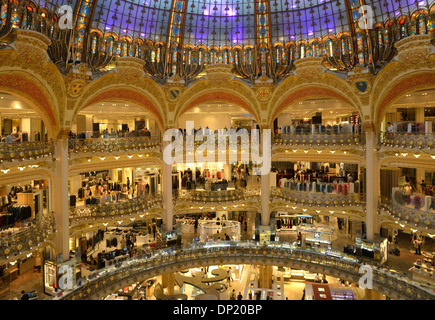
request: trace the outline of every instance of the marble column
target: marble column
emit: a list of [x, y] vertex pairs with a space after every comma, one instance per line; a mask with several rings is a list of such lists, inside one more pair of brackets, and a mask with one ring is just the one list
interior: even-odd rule
[[269, 209], [270, 189], [270, 173], [261, 176], [261, 225], [265, 226], [270, 224], [270, 213]]
[[[172, 190], [172, 164], [168, 164], [164, 160], [162, 164], [163, 182], [163, 201], [164, 205], [163, 222], [166, 228], [166, 231], [171, 231], [173, 228], [173, 202], [172, 195], [173, 197]], [[163, 145], [166, 147], [168, 143], [164, 141]]]
[[68, 129], [60, 132], [57, 138], [54, 142], [55, 161], [54, 188], [55, 202], [54, 211], [55, 209], [56, 237], [56, 254], [63, 254], [63, 261], [69, 260], [69, 210], [68, 187]]
[[376, 133], [373, 126], [366, 126], [365, 130], [366, 134], [366, 184], [365, 188], [366, 192], [366, 234], [367, 240], [372, 241], [374, 240], [374, 236], [377, 231], [377, 208], [379, 189], [379, 170], [377, 170], [376, 151], [377, 138]]

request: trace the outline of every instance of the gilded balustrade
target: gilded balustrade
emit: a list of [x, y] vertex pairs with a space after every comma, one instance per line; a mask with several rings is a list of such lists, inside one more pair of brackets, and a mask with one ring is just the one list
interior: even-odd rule
[[[299, 248], [287, 243], [280, 243], [271, 242], [267, 244], [261, 244], [250, 241], [242, 241], [236, 242], [225, 241], [211, 244], [207, 243], [186, 245], [182, 247], [171, 247], [155, 251], [154, 255], [141, 255], [137, 257], [97, 271], [85, 280], [81, 286], [76, 286], [70, 290], [64, 291], [60, 297], [55, 297], [56, 300], [65, 299], [70, 300], [99, 299], [111, 291], [115, 291], [131, 282], [149, 278], [171, 270], [175, 270], [191, 266], [215, 264], [219, 262], [236, 263], [250, 263], [296, 267], [315, 272], [320, 269], [322, 273], [333, 275], [356, 282], [361, 276], [360, 269], [361, 265], [357, 258], [334, 250]], [[398, 299], [417, 300], [435, 300], [435, 295], [432, 289], [424, 284], [412, 280], [407, 277], [376, 266], [371, 266], [365, 263], [364, 266], [370, 266], [373, 271], [373, 289]]]
[[162, 198], [160, 194], [154, 194], [143, 198], [135, 198], [117, 201], [118, 202], [109, 202], [98, 204], [75, 207], [71, 207], [69, 210], [69, 215], [70, 221], [80, 221], [91, 218], [103, 218], [120, 217], [143, 212], [151, 209], [160, 207], [162, 202]]
[[19, 231], [11, 233], [2, 232], [0, 238], [0, 259], [5, 259], [18, 254], [27, 250], [30, 250], [47, 240], [54, 230], [54, 213], [50, 213], [48, 214], [43, 214], [43, 216], [35, 222], [30, 223], [28, 226], [20, 228]]
[[156, 148], [160, 148], [161, 143], [159, 137], [134, 136], [136, 137], [99, 138], [81, 139], [69, 139], [69, 149], [70, 153], [110, 153], [120, 151], [129, 151], [152, 150]]
[[317, 206], [347, 206], [354, 205], [358, 206], [365, 203], [365, 195], [358, 193], [339, 194], [335, 193], [304, 192], [291, 190], [287, 188], [280, 188], [276, 187], [271, 189], [271, 198], [280, 199], [294, 203], [300, 203], [304, 205]]
[[17, 161], [35, 160], [43, 157], [47, 157], [53, 154], [53, 145], [52, 141], [30, 141], [26, 142], [0, 143], [0, 163], [5, 163]]
[[215, 202], [230, 202], [251, 199], [259, 196], [259, 190], [253, 190], [235, 189], [233, 190], [222, 190], [216, 191], [196, 190], [192, 190], [178, 195], [177, 201], [194, 202], [212, 203]]
[[383, 196], [379, 198], [379, 203], [380, 207], [389, 213], [393, 217], [397, 218], [400, 222], [413, 228], [417, 227], [431, 230], [435, 230], [435, 214], [424, 210], [424, 206], [422, 209], [411, 208], [397, 203], [393, 203], [392, 199], [387, 197]]
[[432, 133], [395, 133], [389, 134], [385, 133], [381, 133], [381, 144], [388, 150], [400, 152], [407, 151], [424, 151], [430, 153], [435, 153], [435, 135]]
[[308, 147], [324, 147], [347, 148], [351, 146], [352, 148], [359, 145], [364, 144], [363, 135], [359, 133], [340, 133], [336, 134], [316, 133], [310, 133], [292, 134], [276, 134], [273, 139], [273, 144], [276, 146], [292, 146], [299, 147], [303, 146]]

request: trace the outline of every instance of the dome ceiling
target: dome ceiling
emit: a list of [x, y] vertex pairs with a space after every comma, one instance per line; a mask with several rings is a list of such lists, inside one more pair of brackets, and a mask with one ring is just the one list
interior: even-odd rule
[[[270, 43], [304, 40], [309, 40], [316, 37], [321, 38], [329, 34], [336, 35], [342, 32], [350, 32], [357, 14], [353, 9], [360, 7], [360, 0], [223, 0], [145, 0], [82, 0], [91, 4], [85, 14], [92, 18], [91, 27], [100, 30], [104, 33], [113, 32], [119, 36], [128, 35], [133, 39], [139, 38], [147, 40], [167, 42], [169, 36], [174, 37], [182, 44], [227, 46], [255, 44], [263, 37]], [[388, 20], [411, 14], [419, 7], [427, 9], [432, 5], [425, 0], [366, 0], [365, 4], [373, 9], [374, 17], [373, 22], [385, 24]], [[58, 0], [39, 0], [39, 4], [50, 10], [65, 4], [73, 6], [76, 1]], [[172, 6], [175, 7], [172, 15]]]

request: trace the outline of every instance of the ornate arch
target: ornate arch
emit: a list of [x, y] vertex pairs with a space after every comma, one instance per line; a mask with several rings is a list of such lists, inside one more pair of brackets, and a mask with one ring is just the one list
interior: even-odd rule
[[188, 110], [203, 103], [221, 101], [230, 102], [243, 108], [252, 114], [259, 124], [261, 123], [260, 107], [253, 91], [246, 85], [237, 80], [223, 81], [216, 86], [216, 82], [223, 79], [209, 80], [205, 79], [198, 82], [184, 92], [183, 93], [176, 106], [174, 112], [174, 124], [181, 115]]
[[44, 122], [44, 124], [47, 128], [49, 137], [54, 137], [57, 133], [59, 129], [59, 120], [58, 115], [55, 110], [56, 110], [54, 99], [45, 87], [33, 76], [27, 72], [16, 70], [12, 71], [10, 70], [4, 71], [0, 70], [0, 91], [4, 91], [9, 93], [22, 99], [32, 107], [38, 114]]
[[182, 103], [177, 106], [176, 111], [174, 117], [174, 124], [182, 114], [196, 106], [207, 103], [214, 102], [229, 102], [243, 108], [244, 109], [251, 113], [258, 123], [260, 123], [259, 115], [256, 109], [252, 105], [252, 101], [247, 100], [245, 96], [240, 95], [240, 94], [227, 89], [219, 89], [215, 88], [215, 89], [204, 90], [192, 96], [188, 99]]
[[269, 113], [270, 117], [268, 120], [268, 124], [271, 126], [273, 121], [285, 107], [295, 103], [309, 99], [318, 98], [328, 98], [337, 99], [342, 101], [346, 103], [355, 108], [358, 112], [361, 118], [363, 119], [362, 113], [360, 107], [351, 100], [351, 99], [335, 88], [328, 87], [324, 85], [316, 84], [308, 84], [295, 87], [285, 93], [282, 98], [276, 99], [271, 100], [277, 102], [270, 104], [271, 108]]
[[376, 126], [379, 127], [386, 112], [389, 107], [406, 94], [419, 90], [431, 88], [435, 88], [435, 72], [430, 70], [425, 71], [421, 71], [410, 73], [411, 74], [406, 73], [383, 86], [384, 89], [377, 96], [377, 100], [372, 101], [372, 108], [374, 108], [374, 115]]
[[100, 102], [109, 101], [117, 101], [134, 104], [138, 105], [151, 112], [155, 116], [160, 130], [162, 130], [164, 126], [164, 121], [161, 113], [155, 102], [148, 95], [137, 88], [129, 86], [111, 86], [103, 88], [90, 97], [75, 111], [74, 120], [78, 112], [84, 109], [89, 106]]
[[163, 92], [152, 80], [142, 76], [136, 76], [131, 73], [125, 75], [124, 70], [120, 73], [114, 73], [108, 74], [91, 83], [88, 87], [85, 88], [81, 96], [76, 102], [73, 108], [72, 123], [76, 119], [78, 112], [93, 104], [110, 100], [129, 103], [137, 105], [151, 112], [155, 117], [159, 129], [163, 130], [165, 122], [166, 112], [166, 103]]

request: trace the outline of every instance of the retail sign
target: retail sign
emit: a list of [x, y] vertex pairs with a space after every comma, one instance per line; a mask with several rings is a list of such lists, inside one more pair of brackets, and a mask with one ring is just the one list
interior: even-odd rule
[[[238, 130], [232, 129], [219, 129], [216, 134], [213, 130], [199, 128], [195, 131], [194, 121], [186, 121], [186, 136], [179, 129], [169, 129], [163, 134], [163, 142], [169, 142], [165, 147], [163, 153], [163, 159], [166, 164], [171, 165], [175, 163], [180, 164], [199, 162], [204, 163], [220, 162], [221, 163], [233, 164], [239, 161], [243, 164], [254, 163], [253, 174], [258, 175], [265, 175], [269, 173], [271, 168], [271, 129], [262, 129], [262, 140], [260, 144], [260, 129], [251, 129], [250, 133], [244, 128]], [[195, 142], [203, 142], [202, 144], [195, 146]]]

